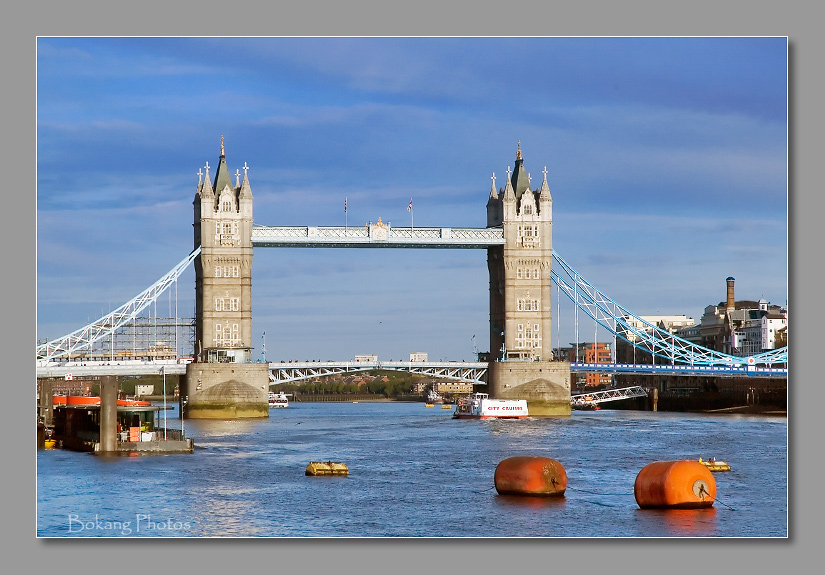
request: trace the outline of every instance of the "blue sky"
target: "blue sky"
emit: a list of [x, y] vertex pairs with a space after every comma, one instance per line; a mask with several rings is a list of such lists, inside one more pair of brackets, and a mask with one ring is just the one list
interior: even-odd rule
[[[525, 163], [537, 188], [545, 165], [553, 199], [554, 249], [592, 283], [637, 315], [684, 314], [699, 319], [705, 306], [725, 300], [726, 277], [736, 277], [736, 299], [764, 299], [783, 306], [788, 298], [788, 70], [786, 37], [208, 38], [41, 38], [37, 40], [37, 337], [51, 339], [78, 329], [134, 297], [178, 263], [192, 248], [192, 203], [201, 167], [217, 165], [222, 135], [231, 173], [248, 163], [257, 225], [358, 225], [381, 218], [395, 226], [410, 226], [409, 200], [413, 197], [415, 226], [484, 227], [492, 172], [502, 187], [520, 140]], [[256, 359], [266, 330], [267, 360], [348, 359], [360, 353], [377, 353], [381, 359], [407, 359], [412, 351], [427, 351], [432, 359], [472, 360], [473, 346], [488, 351], [488, 277], [484, 250], [259, 249], [253, 261], [253, 343]], [[553, 344], [574, 341], [573, 312], [561, 301], [557, 332]], [[180, 314], [193, 309], [194, 272], [187, 273], [177, 287]], [[593, 341], [594, 326], [580, 318], [579, 339]]]

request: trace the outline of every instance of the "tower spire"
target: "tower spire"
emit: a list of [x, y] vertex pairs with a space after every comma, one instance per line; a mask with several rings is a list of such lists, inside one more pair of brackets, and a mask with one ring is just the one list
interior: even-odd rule
[[223, 134], [221, 137], [221, 147], [219, 160], [214, 181], [214, 193], [219, 194], [228, 186], [231, 190], [233, 188], [226, 161]]
[[513, 172], [510, 180], [516, 199], [520, 199], [524, 192], [530, 190], [530, 180], [526, 172], [520, 147], [520, 139], [518, 145], [517, 155]]

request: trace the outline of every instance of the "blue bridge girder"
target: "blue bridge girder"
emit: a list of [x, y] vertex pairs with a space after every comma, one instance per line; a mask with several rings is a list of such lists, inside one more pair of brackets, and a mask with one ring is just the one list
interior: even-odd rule
[[[696, 366], [717, 366], [733, 370], [738, 364], [750, 367], [766, 367], [779, 366], [787, 370], [787, 346], [746, 357], [735, 356], [703, 347], [660, 328], [637, 316], [613, 300], [590, 283], [554, 252], [551, 276], [553, 283], [571, 299], [577, 308], [583, 311], [606, 330], [634, 346], [662, 360], [662, 364], [686, 366], [692, 368]], [[725, 370], [720, 370], [719, 375], [725, 374]]]
[[728, 366], [707, 365], [651, 364], [631, 364], [597, 363], [571, 362], [570, 371], [576, 373], [595, 373], [636, 374], [649, 375], [654, 374], [684, 376], [704, 375], [709, 376], [741, 376], [771, 378], [787, 378], [787, 368], [767, 367], [743, 364]]

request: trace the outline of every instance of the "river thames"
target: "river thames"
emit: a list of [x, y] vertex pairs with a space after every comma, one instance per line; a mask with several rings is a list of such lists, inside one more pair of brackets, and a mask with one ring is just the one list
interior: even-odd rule
[[[421, 403], [291, 403], [288, 409], [271, 410], [269, 420], [186, 420], [185, 433], [196, 441], [194, 454], [132, 457], [105, 457], [56, 449], [37, 452], [37, 536], [48, 538], [523, 538], [788, 538], [788, 430], [786, 417], [626, 411], [574, 411], [569, 418], [539, 418], [515, 421], [451, 419], [452, 409], [429, 408]], [[712, 508], [701, 510], [641, 510], [632, 492], [637, 473], [650, 462], [702, 457], [728, 460], [733, 470], [715, 474], [718, 498]], [[493, 477], [498, 462], [516, 455], [538, 455], [558, 460], [567, 471], [568, 485], [564, 498], [549, 499], [502, 496], [495, 491]], [[309, 461], [341, 461], [349, 467], [348, 477], [309, 477], [304, 474]], [[181, 428], [175, 410], [167, 414], [169, 428]]]

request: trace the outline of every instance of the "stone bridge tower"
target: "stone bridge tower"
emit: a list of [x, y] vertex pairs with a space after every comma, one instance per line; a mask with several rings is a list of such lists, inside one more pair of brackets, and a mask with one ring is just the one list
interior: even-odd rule
[[503, 189], [496, 190], [494, 174], [487, 206], [487, 227], [503, 227], [506, 245], [488, 247], [488, 267], [490, 278], [490, 362], [488, 370], [488, 390], [492, 398], [527, 399], [530, 415], [570, 415], [570, 363], [553, 360], [551, 332], [552, 328], [551, 281], [552, 249], [552, 200], [545, 167], [543, 182], [539, 188], [531, 189], [531, 176], [525, 169], [519, 142], [514, 170], [510, 173]]
[[187, 418], [215, 418], [268, 417], [268, 393], [269, 375], [267, 363], [252, 363], [251, 291], [253, 199], [245, 163], [242, 183], [237, 169], [234, 185], [226, 161], [222, 136], [220, 155], [213, 182], [210, 182], [209, 163], [205, 165], [206, 173], [198, 172], [199, 180], [194, 202], [194, 246], [202, 249], [194, 263], [196, 278], [196, 337], [194, 362], [187, 366], [184, 389], [181, 394], [182, 412]]

